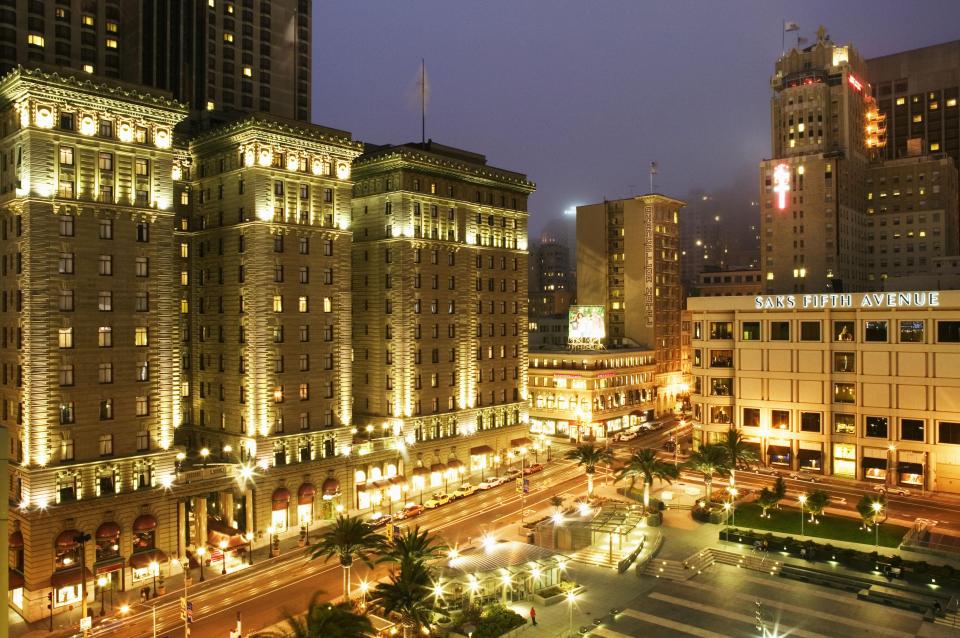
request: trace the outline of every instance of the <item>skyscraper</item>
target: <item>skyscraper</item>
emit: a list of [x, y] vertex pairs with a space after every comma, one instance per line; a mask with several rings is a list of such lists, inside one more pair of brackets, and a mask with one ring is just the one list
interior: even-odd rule
[[570, 264], [570, 249], [549, 236], [544, 236], [530, 248], [529, 281], [530, 311], [530, 319], [554, 315], [566, 315], [570, 304], [575, 296], [575, 273]]

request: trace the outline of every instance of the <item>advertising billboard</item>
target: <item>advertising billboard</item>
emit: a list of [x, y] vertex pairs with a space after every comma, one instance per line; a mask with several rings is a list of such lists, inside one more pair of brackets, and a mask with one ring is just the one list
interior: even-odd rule
[[605, 306], [587, 306], [581, 305], [569, 307], [569, 324], [568, 341], [573, 342], [582, 342], [586, 341], [595, 342], [605, 339]]

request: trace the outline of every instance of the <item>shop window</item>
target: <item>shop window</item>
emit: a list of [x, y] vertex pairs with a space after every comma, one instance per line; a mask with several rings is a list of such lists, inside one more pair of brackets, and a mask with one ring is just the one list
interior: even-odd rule
[[865, 417], [865, 437], [884, 438], [885, 440], [888, 436], [888, 417], [870, 416]]
[[770, 321], [770, 341], [790, 341], [790, 321]]
[[693, 367], [702, 367], [702, 349], [694, 349], [693, 354]]
[[956, 343], [960, 342], [960, 321], [937, 321], [937, 339], [938, 343]]
[[756, 408], [743, 408], [743, 418], [742, 425], [746, 427], [759, 427], [760, 423], [760, 409]]
[[865, 322], [864, 331], [864, 340], [867, 342], [882, 342], [884, 343], [888, 341], [888, 322], [885, 320], [872, 320]]
[[733, 382], [733, 378], [715, 378], [711, 380], [711, 395], [716, 396], [732, 396]]
[[733, 350], [710, 350], [710, 367], [715, 368], [732, 368], [733, 360]]
[[702, 322], [694, 322], [693, 327], [693, 339], [698, 340], [702, 339]]
[[710, 411], [711, 423], [730, 424], [732, 421], [732, 406], [711, 406]]
[[938, 423], [938, 443], [955, 444], [960, 444], [960, 422], [952, 422], [942, 421]]
[[801, 415], [801, 431], [804, 432], [821, 433], [821, 423], [822, 417], [821, 413], [811, 412], [803, 412]]
[[710, 322], [710, 339], [716, 339], [720, 340], [733, 338], [733, 326], [731, 322]]
[[924, 322], [921, 320], [913, 320], [909, 321], [900, 321], [900, 343], [923, 343], [924, 339]]
[[817, 342], [821, 341], [821, 326], [820, 321], [801, 321], [800, 326], [800, 341]]
[[834, 475], [843, 477], [852, 478], [856, 478], [856, 446], [851, 444], [839, 443], [833, 444], [833, 463]]
[[853, 342], [855, 339], [855, 325], [853, 321], [833, 321], [833, 340], [836, 342]]
[[851, 352], [835, 352], [833, 356], [833, 371], [839, 373], [854, 373], [856, 370], [855, 359], [855, 353]]
[[921, 419], [913, 419], [903, 418], [900, 423], [900, 439], [907, 441], [925, 441], [925, 421]]
[[834, 433], [846, 435], [856, 435], [856, 418], [854, 414], [836, 413], [834, 415]]
[[742, 322], [741, 340], [746, 341], [757, 341], [761, 339], [761, 333], [760, 322], [756, 321], [751, 321], [749, 322]]
[[856, 403], [856, 388], [855, 384], [849, 383], [834, 383], [834, 402], [839, 403], [845, 403], [849, 404]]
[[771, 413], [771, 427], [775, 429], [786, 430], [790, 430], [790, 412], [786, 410], [773, 410]]

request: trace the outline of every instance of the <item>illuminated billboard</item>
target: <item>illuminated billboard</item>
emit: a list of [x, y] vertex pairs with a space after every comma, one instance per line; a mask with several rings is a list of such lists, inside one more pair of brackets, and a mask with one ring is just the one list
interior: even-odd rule
[[777, 204], [777, 208], [781, 210], [785, 209], [787, 204], [787, 194], [790, 190], [790, 171], [786, 164], [781, 163], [774, 167], [773, 178], [773, 191], [778, 195]]
[[568, 341], [572, 343], [577, 342], [598, 342], [605, 338], [605, 306], [587, 306], [581, 305], [569, 307], [569, 324]]

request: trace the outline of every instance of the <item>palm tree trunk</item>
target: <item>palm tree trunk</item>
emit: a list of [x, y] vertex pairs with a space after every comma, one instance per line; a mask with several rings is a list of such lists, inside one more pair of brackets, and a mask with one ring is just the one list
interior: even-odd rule
[[645, 478], [643, 485], [643, 508], [645, 514], [649, 506], [650, 488], [650, 484]]
[[587, 471], [587, 491], [588, 497], [592, 498], [594, 489], [594, 477], [592, 472]]
[[706, 497], [706, 501], [709, 507], [711, 501], [712, 491], [712, 476], [706, 475], [705, 474], [704, 479]]
[[729, 486], [732, 488], [736, 487], [735, 486], [735, 474], [736, 470], [735, 467], [731, 467], [730, 471], [730, 475]]
[[350, 588], [350, 574], [351, 566], [343, 566], [343, 587], [345, 602], [349, 602], [351, 593]]
[[413, 624], [408, 622], [402, 622], [403, 634], [403, 638], [413, 638], [414, 628]]

